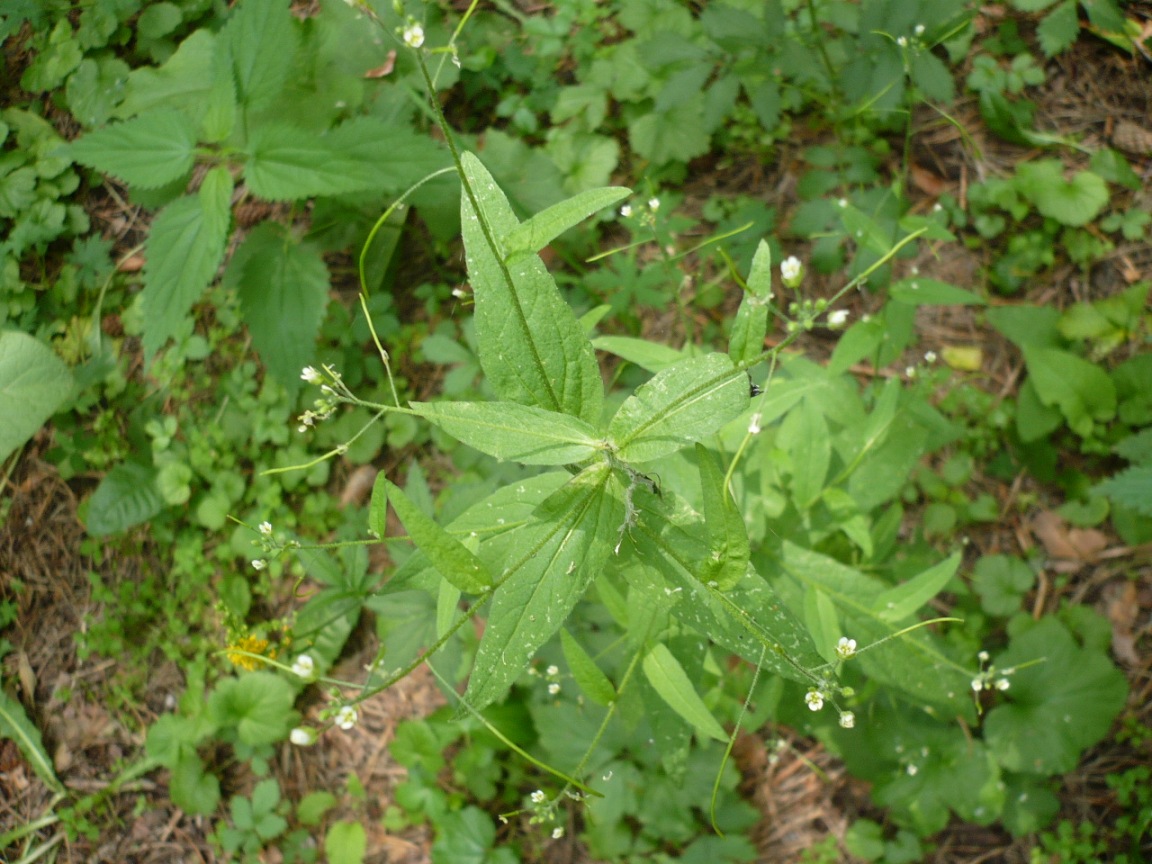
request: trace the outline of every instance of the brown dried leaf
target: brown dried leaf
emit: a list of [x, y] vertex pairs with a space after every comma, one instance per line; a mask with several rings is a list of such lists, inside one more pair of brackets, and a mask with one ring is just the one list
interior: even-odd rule
[[1049, 510], [1039, 514], [1032, 520], [1031, 529], [1042, 544], [1050, 557], [1078, 563], [1091, 563], [1097, 560], [1100, 553], [1107, 547], [1107, 537], [1102, 532], [1092, 529], [1069, 528], [1059, 516]]
[[377, 67], [366, 71], [363, 77], [367, 79], [378, 79], [388, 76], [393, 71], [396, 54], [396, 50], [390, 50], [384, 63]]

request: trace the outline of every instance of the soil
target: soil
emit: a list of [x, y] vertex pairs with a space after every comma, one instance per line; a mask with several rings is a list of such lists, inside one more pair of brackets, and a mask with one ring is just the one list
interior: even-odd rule
[[[91, 487], [89, 480], [63, 481], [42, 456], [52, 446], [49, 426], [26, 447], [2, 487], [8, 515], [0, 529], [0, 602], [15, 603], [16, 619], [2, 634], [14, 646], [4, 659], [3, 680], [16, 683], [15, 695], [42, 734], [60, 778], [70, 790], [88, 793], [104, 789], [120, 768], [142, 755], [144, 730], [171, 708], [185, 686], [182, 670], [158, 656], [148, 674], [144, 702], [116, 698], [124, 683], [117, 657], [78, 656], [74, 637], [90, 617], [117, 614], [93, 602], [91, 573], [108, 585], [131, 586], [145, 572], [164, 566], [162, 553], [141, 534], [136, 555], [93, 555], [76, 509]], [[1013, 517], [970, 534], [970, 553], [1025, 553], [1039, 544], [1053, 565], [1030, 604], [1035, 614], [1053, 610], [1063, 600], [1090, 605], [1113, 623], [1113, 656], [1132, 688], [1126, 716], [1147, 729], [1152, 722], [1152, 550], [1127, 548], [1104, 529], [1085, 537], [1053, 518], [1058, 494], [1022, 477], [1013, 485], [985, 482], [1007, 515], [1019, 512], [1011, 503], [1026, 492], [1038, 502], [1026, 518]], [[741, 735], [735, 753], [747, 794], [765, 817], [754, 835], [762, 863], [789, 862], [830, 834], [839, 838], [855, 817], [884, 818], [869, 802], [867, 785], [851, 778], [821, 746], [783, 727]], [[371, 802], [368, 862], [421, 862], [430, 860], [431, 835], [421, 828], [390, 836], [378, 822], [404, 772], [389, 756], [388, 745], [401, 719], [424, 716], [443, 703], [432, 680], [416, 675], [361, 706], [361, 723], [349, 734], [325, 736], [315, 748], [281, 747], [271, 768], [287, 796], [341, 788], [354, 770]], [[1048, 84], [1039, 96], [1038, 127], [1075, 137], [1090, 149], [1110, 145], [1123, 149], [1147, 184], [1152, 177], [1152, 62], [1088, 37], [1048, 66]], [[33, 833], [28, 848], [16, 843], [5, 852], [49, 847], [47, 860], [62, 862], [215, 862], [211, 820], [185, 815], [168, 802], [166, 772], [154, 771], [123, 786], [89, 817], [96, 836], [64, 833], [58, 824]], [[927, 113], [917, 117], [913, 186], [923, 208], [946, 190], [963, 202], [968, 182], [1007, 171], [1038, 154], [1005, 144], [984, 130], [976, 104], [962, 101], [952, 112], [977, 146], [974, 150], [952, 126]], [[923, 351], [959, 344], [981, 348], [988, 387], [1001, 395], [1011, 395], [1022, 378], [1019, 354], [963, 307], [926, 311], [919, 321]], [[1061, 784], [1062, 817], [1105, 824], [1119, 809], [1104, 781], [1109, 774], [1149, 762], [1152, 756], [1112, 736], [1090, 751]], [[1139, 280], [1152, 278], [1152, 245], [1122, 245], [1087, 276], [1070, 269], [1052, 274], [1019, 298], [1063, 308], [1074, 302], [1108, 296]], [[52, 814], [55, 798], [11, 741], [0, 742], [0, 835]], [[766, 203], [786, 214], [794, 204], [790, 177], [800, 151], [784, 146], [774, 168], [748, 163], [706, 173], [688, 193], [699, 200], [724, 187], [761, 190]], [[935, 839], [934, 863], [1028, 862], [1028, 845], [996, 829], [957, 823]], [[921, 273], [962, 285], [977, 285], [982, 264], [980, 251], [956, 247], [915, 262]], [[576, 840], [553, 844], [549, 860], [587, 861]], [[803, 349], [826, 357], [831, 344], [813, 338]], [[371, 643], [346, 660], [353, 669], [373, 653]], [[1152, 5], [1129, 4], [1130, 15], [1152, 18]], [[236, 790], [251, 788], [253, 777], [229, 776]], [[861, 314], [874, 302], [861, 293], [853, 301]], [[1079, 154], [1050, 152], [1078, 168]], [[667, 321], [651, 321], [653, 330], [677, 326]], [[889, 374], [884, 370], [859, 369], [860, 374]]]

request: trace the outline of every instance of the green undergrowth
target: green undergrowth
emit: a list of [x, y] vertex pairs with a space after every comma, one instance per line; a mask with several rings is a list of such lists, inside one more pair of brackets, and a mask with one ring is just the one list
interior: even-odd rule
[[[31, 449], [79, 491], [94, 610], [77, 637], [78, 658], [117, 657], [111, 707], [147, 744], [102, 793], [80, 793], [57, 775], [40, 732], [16, 698], [0, 694], [0, 729], [59, 798], [36, 821], [2, 828], [0, 846], [31, 862], [61, 843], [119, 830], [111, 803], [139, 775], [166, 768], [170, 803], [205, 820], [221, 860], [363, 861], [374, 833], [431, 825], [435, 861], [542, 861], [556, 843], [578, 843], [597, 861], [754, 861], [756, 812], [740, 794], [730, 749], [736, 733], [785, 727], [825, 747], [870, 788], [875, 815], [809, 849], [806, 860], [920, 861], [956, 822], [998, 827], [1040, 860], [1140, 860], [1149, 821], [1138, 768], [1108, 777], [1117, 815], [1103, 826], [1058, 819], [1062, 777], [1127, 714], [1128, 683], [1110, 658], [1111, 627], [1039, 549], [1016, 555], [980, 538], [1043, 510], [1136, 547], [1152, 538], [1148, 281], [1058, 304], [1036, 304], [1031, 287], [1073, 273], [1088, 286], [1119, 250], [1148, 236], [1137, 171], [1123, 154], [1050, 128], [1041, 104], [1053, 59], [1085, 37], [1138, 56], [1136, 21], [1122, 3], [1014, 2], [994, 21], [969, 2], [567, 3], [543, 15], [496, 7], [328, 0], [302, 11], [273, 0], [99, 0], [70, 15], [70, 3], [16, 3], [2, 13], [0, 35], [28, 56], [0, 127], [0, 452], [12, 470]], [[426, 663], [452, 705], [400, 725], [389, 751], [409, 772], [382, 815], [354, 774], [342, 789], [288, 793], [274, 769], [285, 747], [309, 747], [358, 723], [361, 704]], [[921, 117], [959, 129], [966, 160], [982, 161], [976, 138], [955, 119], [958, 99], [976, 104], [985, 131], [1028, 156], [928, 205], [910, 190]], [[959, 308], [1020, 361], [1014, 389], [993, 383], [981, 344], [927, 342], [924, 318]], [[796, 197], [768, 206], [754, 190], [691, 192], [699, 168], [772, 170], [787, 153]], [[157, 659], [179, 664], [188, 682], [174, 709], [145, 724], [135, 719]], [[361, 624], [375, 636], [375, 654], [351, 681], [332, 674]], [[978, 256], [978, 278], [961, 286], [930, 275], [946, 249]], [[148, 218], [128, 235], [107, 218], [110, 205]], [[1140, 579], [1139, 563], [1125, 559], [1110, 580]]]

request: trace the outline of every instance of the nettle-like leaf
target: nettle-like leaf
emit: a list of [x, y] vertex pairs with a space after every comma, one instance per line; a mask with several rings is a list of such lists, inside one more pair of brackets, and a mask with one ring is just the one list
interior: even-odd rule
[[214, 276], [223, 257], [231, 216], [232, 180], [226, 168], [220, 166], [208, 172], [197, 195], [180, 197], [159, 212], [153, 222], [146, 246], [145, 286], [142, 301], [144, 312], [144, 352], [150, 357], [178, 330], [196, 301]]
[[4, 459], [31, 437], [42, 424], [47, 421], [68, 396], [73, 386], [72, 373], [50, 348], [27, 334], [10, 331], [0, 333], [0, 461]]
[[1152, 517], [1152, 466], [1144, 465], [1131, 467], [1109, 478], [1095, 487], [1093, 491], [1106, 496], [1119, 504], [1133, 509], [1147, 517]]
[[613, 488], [613, 472], [605, 462], [587, 468], [540, 505], [536, 521], [510, 536], [514, 544], [502, 582], [495, 593], [464, 700], [479, 711], [503, 696], [542, 645], [562, 627], [572, 609], [599, 574], [612, 549], [612, 539], [624, 519], [624, 504]]
[[265, 222], [256, 227], [247, 237], [229, 265], [229, 280], [235, 280], [244, 318], [261, 359], [272, 373], [292, 388], [298, 385], [300, 369], [313, 358], [317, 336], [328, 303], [329, 275], [319, 249], [298, 241], [286, 227], [274, 222]]
[[608, 433], [615, 446], [619, 458], [628, 462], [645, 462], [670, 454], [715, 432], [746, 410], [750, 398], [747, 374], [735, 366], [728, 355], [714, 353], [683, 360], [663, 370], [642, 386], [622, 404], [609, 425]]
[[514, 402], [441, 402], [437, 403], [410, 403], [411, 408], [431, 422], [462, 442], [502, 461], [506, 459], [528, 465], [561, 465], [584, 462], [604, 447], [594, 428], [580, 418]]
[[116, 177], [133, 186], [143, 189], [157, 188], [184, 176], [193, 166], [198, 125], [182, 113], [168, 110], [158, 110], [87, 134], [70, 144], [68, 150], [75, 161]]
[[603, 384], [592, 346], [538, 255], [529, 254], [514, 263], [504, 264], [505, 253], [501, 242], [521, 226], [506, 198], [489, 173], [473, 154], [462, 154], [463, 172], [482, 212], [478, 214], [467, 191], [461, 197], [461, 215], [469, 278], [474, 289], [476, 333], [481, 364], [499, 398], [574, 416], [594, 425], [599, 424], [603, 397]]
[[237, 97], [243, 105], [250, 107], [272, 100], [281, 94], [285, 81], [297, 60], [296, 56], [299, 42], [296, 22], [287, 3], [267, 1], [239, 3], [220, 34], [230, 56], [237, 87]]

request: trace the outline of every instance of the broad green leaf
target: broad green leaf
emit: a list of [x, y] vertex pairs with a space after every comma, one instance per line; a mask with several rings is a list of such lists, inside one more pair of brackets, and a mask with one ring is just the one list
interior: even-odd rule
[[39, 730], [29, 719], [21, 703], [0, 689], [0, 739], [7, 739], [13, 741], [38, 776], [54, 791], [60, 793], [64, 792], [63, 786], [55, 773], [53, 763], [44, 746]]
[[605, 706], [611, 705], [616, 698], [616, 691], [611, 682], [579, 642], [565, 628], [560, 633], [563, 652], [568, 666], [577, 684], [585, 695], [595, 703]]
[[317, 674], [324, 675], [339, 658], [353, 630], [360, 619], [363, 606], [363, 596], [342, 588], [326, 588], [313, 595], [297, 610], [293, 625], [293, 634], [302, 648], [306, 648], [315, 661]]
[[1036, 33], [1040, 46], [1046, 57], [1050, 58], [1061, 52], [1073, 44], [1079, 35], [1079, 24], [1076, 0], [1065, 0], [1045, 17], [1036, 28]]
[[607, 352], [653, 373], [659, 372], [684, 358], [684, 352], [645, 339], [623, 336], [601, 336], [592, 341], [595, 349]]
[[650, 684], [667, 704], [702, 735], [721, 741], [727, 741], [729, 737], [707, 708], [680, 664], [665, 645], [661, 643], [654, 646], [642, 662], [643, 670]]
[[219, 37], [230, 56], [237, 87], [237, 97], [241, 104], [248, 107], [259, 105], [281, 95], [289, 73], [298, 61], [297, 23], [290, 11], [289, 4], [275, 0], [237, 4]]
[[474, 594], [484, 594], [492, 585], [492, 576], [477, 556], [417, 507], [399, 487], [385, 479], [384, 483], [389, 500], [415, 545], [420, 548], [445, 579], [460, 590]]
[[792, 463], [792, 498], [797, 508], [803, 512], [815, 504], [824, 488], [825, 479], [831, 462], [831, 448], [828, 424], [815, 398], [806, 398], [797, 410], [790, 412], [781, 425], [777, 444], [790, 454]]
[[175, 763], [171, 767], [171, 778], [168, 791], [174, 803], [186, 813], [194, 815], [206, 815], [214, 812], [219, 804], [220, 796], [220, 785], [217, 777], [206, 770], [203, 762], [193, 749], [187, 747], [183, 749]]
[[464, 176], [482, 212], [478, 214], [466, 190], [461, 199], [461, 214], [468, 272], [475, 296], [475, 325], [481, 364], [499, 398], [574, 416], [594, 425], [599, 424], [603, 397], [603, 384], [594, 352], [571, 309], [565, 303], [540, 257], [534, 254], [508, 266], [504, 262], [504, 250], [491, 244], [520, 226], [504, 194], [478, 159], [470, 153], [462, 154]]
[[1066, 351], [1024, 345], [1023, 351], [1031, 382], [1040, 400], [1044, 405], [1058, 407], [1071, 429], [1083, 437], [1090, 436], [1094, 422], [1112, 420], [1116, 411], [1116, 394], [1115, 387], [1106, 372], [1100, 367]]
[[836, 645], [842, 632], [836, 611], [835, 605], [826, 592], [817, 587], [806, 591], [804, 599], [804, 620], [822, 657], [829, 662], [836, 662]]
[[867, 249], [879, 255], [887, 253], [895, 243], [892, 234], [871, 217], [851, 205], [839, 209], [839, 214], [845, 230], [859, 248]]
[[[868, 677], [896, 688], [923, 702], [971, 718], [974, 714], [970, 698], [970, 673], [947, 653], [955, 649], [936, 636], [923, 630], [917, 630], [860, 654], [855, 660]], [[844, 635], [865, 646], [881, 641], [894, 632], [894, 627], [881, 619], [874, 608], [889, 586], [833, 559], [784, 541], [782, 566], [789, 579], [775, 583], [792, 608], [801, 608], [807, 591], [818, 589], [825, 591], [836, 605]]]
[[602, 463], [588, 467], [539, 506], [537, 521], [510, 536], [515, 548], [494, 597], [464, 700], [479, 711], [503, 696], [539, 649], [563, 626], [570, 612], [602, 570], [624, 518], [624, 504], [610, 488], [611, 468]]
[[244, 317], [255, 347], [269, 370], [292, 390], [299, 386], [300, 371], [314, 356], [316, 338], [328, 304], [329, 274], [319, 249], [311, 245], [299, 242], [285, 226], [268, 220], [251, 231], [229, 266], [229, 277], [233, 273]]
[[368, 520], [369, 531], [378, 539], [382, 539], [387, 536], [387, 482], [384, 472], [379, 472], [375, 479], [370, 502]]
[[918, 277], [902, 280], [891, 285], [888, 292], [891, 299], [920, 306], [927, 305], [985, 305], [986, 301], [969, 291], [935, 279]]
[[162, 210], [153, 221], [146, 245], [145, 285], [142, 300], [144, 315], [144, 354], [150, 358], [172, 336], [178, 332], [194, 304], [214, 276], [223, 256], [230, 223], [232, 182], [226, 168], [220, 166], [209, 171], [197, 195], [178, 198]]
[[367, 849], [367, 836], [363, 825], [358, 822], [340, 821], [328, 828], [324, 842], [325, 857], [329, 864], [362, 864]]
[[990, 615], [1009, 616], [1020, 610], [1024, 596], [1031, 590], [1036, 580], [1036, 573], [1022, 560], [1011, 555], [983, 555], [976, 563], [971, 576], [973, 588], [979, 596], [982, 609]]
[[197, 124], [184, 114], [168, 110], [159, 110], [86, 134], [69, 145], [69, 152], [76, 161], [122, 180], [132, 186], [144, 189], [156, 188], [183, 177], [193, 166], [196, 144]]
[[0, 332], [0, 462], [5, 459], [32, 436], [57, 410], [72, 391], [73, 385], [72, 373], [50, 348], [28, 334], [12, 331]]
[[674, 452], [715, 432], [746, 409], [750, 398], [747, 374], [736, 367], [727, 355], [714, 353], [683, 360], [657, 374], [624, 402], [610, 423], [608, 433], [616, 447], [618, 457], [627, 462], [646, 462]]
[[621, 547], [629, 553], [623, 564], [639, 569], [645, 575], [644, 594], [658, 593], [670, 599], [672, 614], [689, 627], [737, 655], [782, 677], [803, 682], [809, 680], [800, 670], [822, 662], [805, 627], [782, 602], [772, 586], [749, 565], [743, 578], [735, 587], [723, 592], [698, 580], [700, 564], [708, 555], [701, 517], [669, 489], [661, 495], [635, 495], [640, 519], [628, 535], [632, 541]]
[[153, 467], [133, 462], [126, 462], [116, 466], [105, 476], [88, 502], [86, 526], [89, 533], [94, 536], [104, 536], [125, 531], [129, 528], [147, 521], [160, 512], [164, 503], [156, 484], [156, 471]]
[[707, 152], [710, 144], [710, 132], [703, 125], [704, 95], [697, 92], [694, 96], [664, 112], [648, 111], [642, 113], [628, 125], [629, 142], [637, 154], [657, 165], [663, 165], [673, 161], [686, 162]]
[[744, 516], [737, 508], [724, 482], [724, 476], [710, 452], [701, 445], [696, 444], [696, 456], [700, 474], [705, 525], [710, 553], [704, 563], [699, 577], [707, 584], [714, 584], [718, 591], [729, 590], [744, 577], [749, 561], [750, 547]]
[[735, 364], [750, 363], [763, 352], [768, 326], [769, 309], [764, 301], [751, 294], [746, 294], [742, 299], [732, 323], [730, 332], [728, 353]]
[[766, 302], [772, 299], [772, 260], [771, 249], [765, 240], [760, 240], [754, 255], [746, 283], [748, 291], [755, 297]]
[[219, 727], [234, 727], [241, 742], [251, 746], [276, 743], [286, 737], [296, 718], [292, 707], [296, 696], [295, 688], [282, 677], [270, 672], [247, 672], [236, 678], [229, 678], [221, 682], [208, 698], [207, 705], [208, 714]]
[[997, 669], [1007, 670], [1038, 659], [1044, 662], [1020, 669], [1009, 678], [1010, 685], [1004, 696], [1008, 702], [991, 710], [985, 719], [985, 739], [1001, 764], [1013, 771], [1050, 775], [1073, 771], [1083, 750], [1103, 738], [1125, 703], [1128, 689], [1124, 677], [1104, 652], [1079, 646], [1064, 626], [1052, 615], [1032, 624], [1022, 635], [1014, 635], [1007, 651], [993, 659]]
[[125, 97], [114, 113], [121, 117], [130, 117], [158, 108], [175, 109], [196, 120], [204, 109], [204, 101], [214, 85], [213, 60], [216, 53], [216, 35], [205, 28], [196, 30], [181, 43], [174, 54], [159, 68], [145, 66], [131, 71], [125, 89]]
[[1095, 219], [1109, 200], [1107, 184], [1099, 175], [1089, 171], [1083, 171], [1074, 175], [1071, 180], [1065, 180], [1063, 163], [1058, 160], [1043, 160], [1036, 162], [1022, 164], [1017, 170], [1016, 186], [1022, 194], [1033, 202], [1041, 214], [1068, 226], [1082, 226]]
[[514, 228], [499, 241], [503, 248], [506, 263], [511, 263], [540, 251], [557, 237], [595, 213], [631, 195], [631, 190], [623, 187], [606, 187], [586, 191], [553, 205]]
[[873, 604], [879, 620], [894, 624], [907, 618], [938, 594], [955, 574], [961, 560], [961, 553], [955, 553], [947, 559], [920, 573], [897, 586], [884, 592], [877, 597]]
[[432, 403], [409, 403], [412, 409], [462, 442], [502, 461], [506, 459], [528, 465], [560, 465], [585, 462], [603, 448], [603, 441], [597, 436], [594, 428], [580, 418], [514, 402], [436, 402]]

